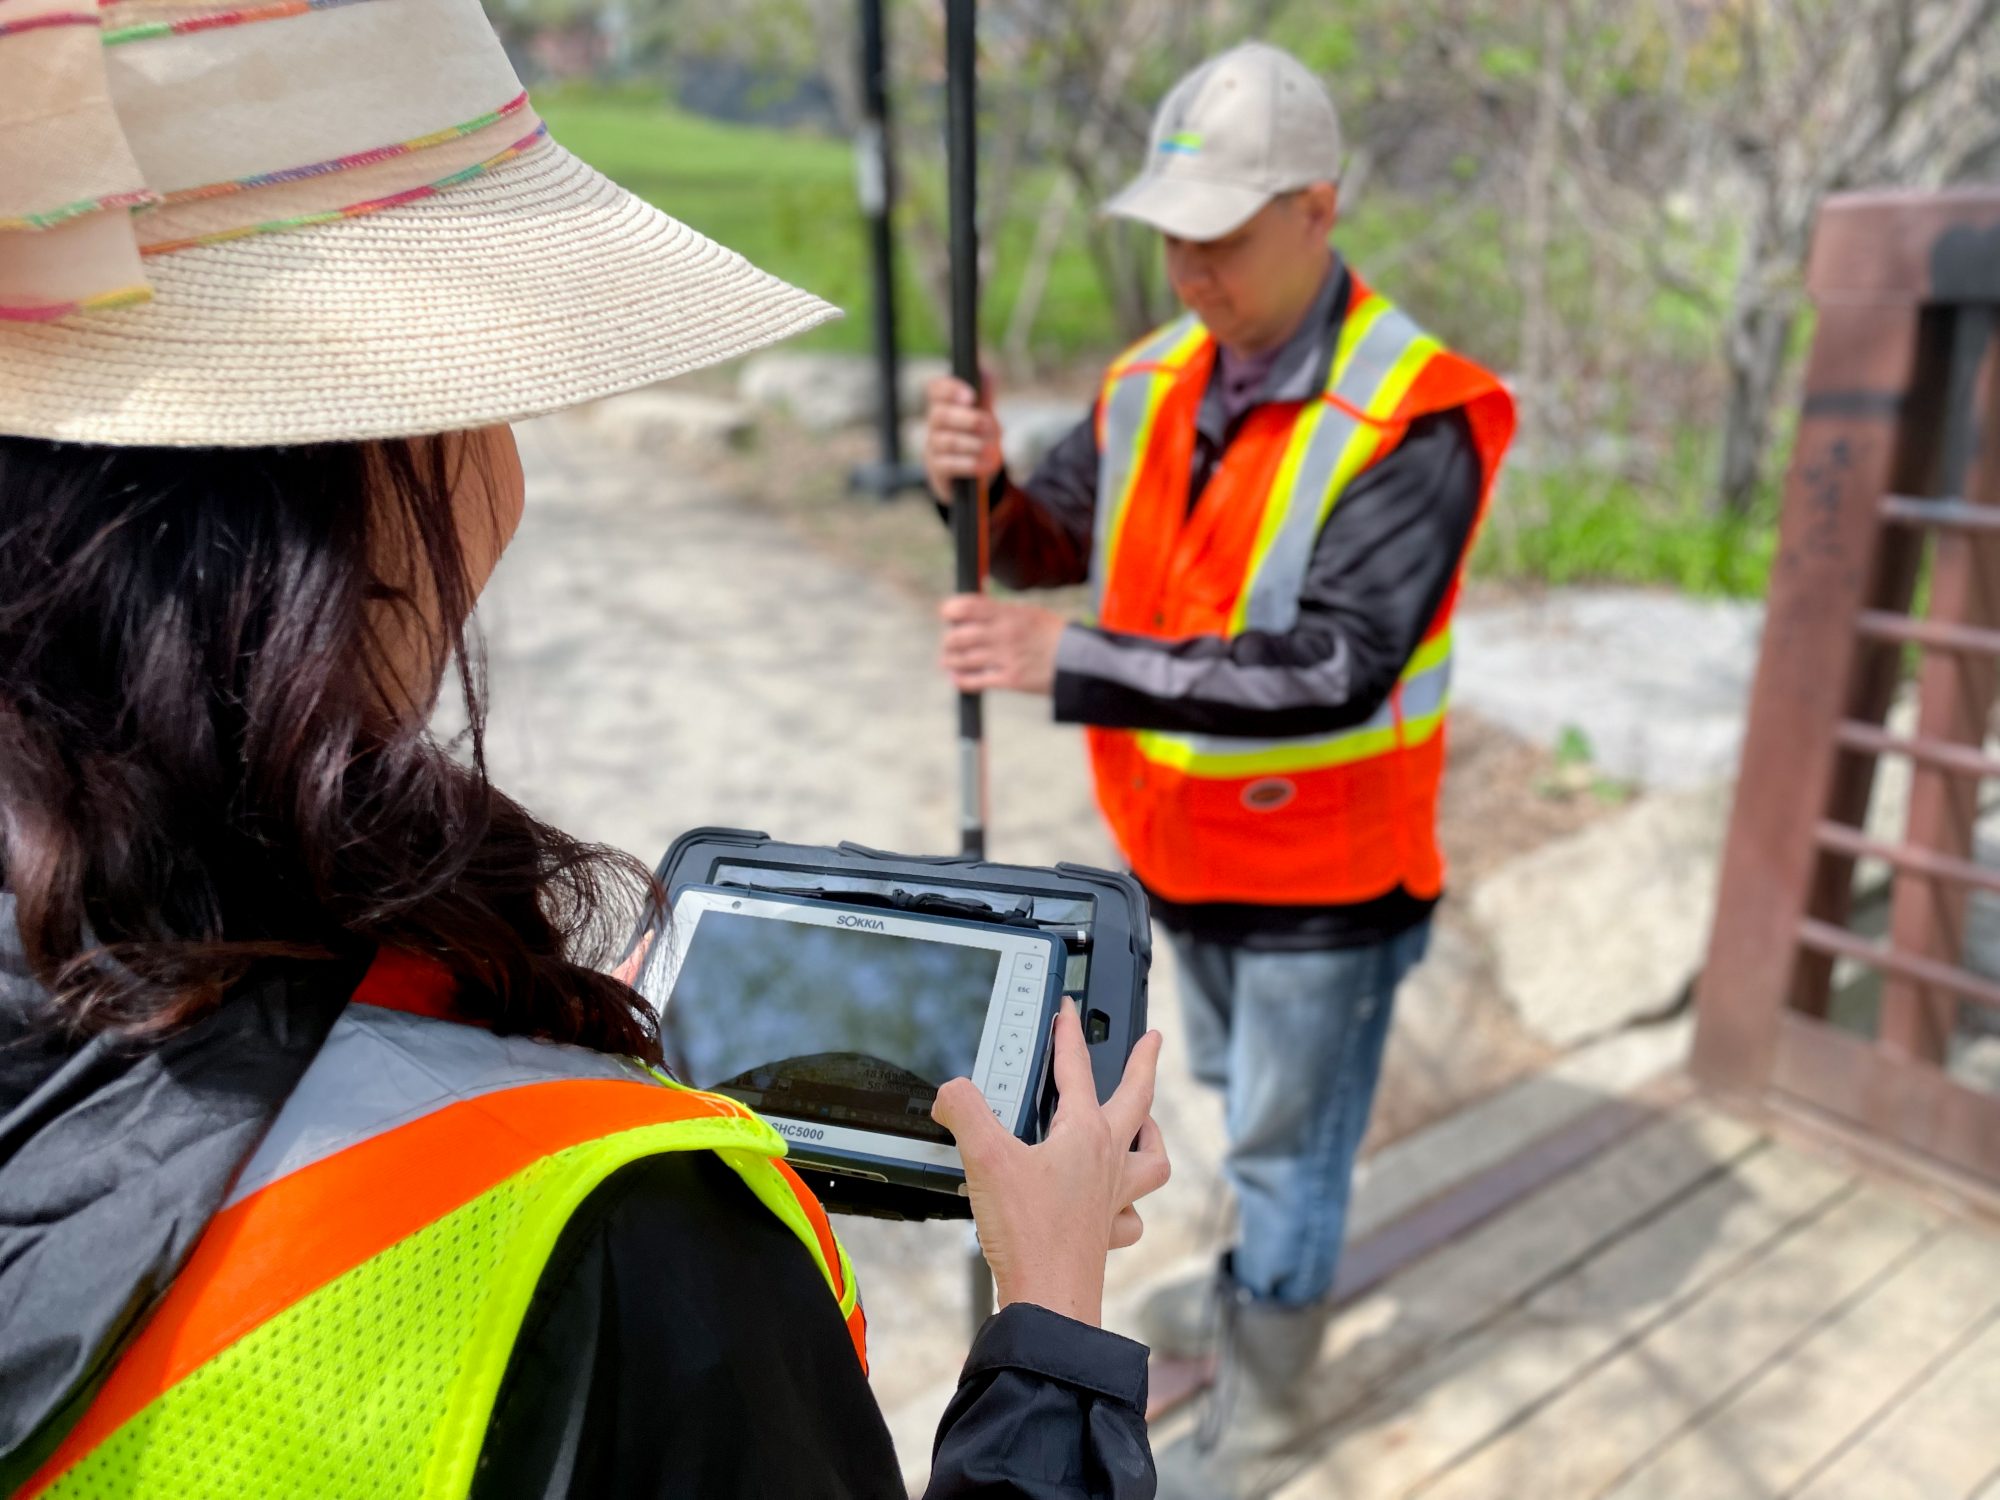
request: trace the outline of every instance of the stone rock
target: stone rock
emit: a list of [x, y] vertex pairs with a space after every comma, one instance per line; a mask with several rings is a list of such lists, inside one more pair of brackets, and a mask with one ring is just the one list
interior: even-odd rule
[[1669, 1011], [1682, 1000], [1702, 961], [1713, 915], [1720, 855], [1729, 807], [1729, 788], [1719, 785], [1644, 797], [1620, 813], [1505, 865], [1473, 889], [1470, 909], [1492, 946], [1503, 991], [1528, 1030], [1552, 1046], [1567, 1048]]
[[1009, 473], [1019, 479], [1030, 475], [1050, 450], [1089, 414], [1089, 405], [1082, 403], [1029, 396], [1015, 397], [1002, 396], [996, 409], [1002, 428], [1002, 442]]
[[951, 370], [950, 362], [943, 358], [932, 356], [906, 356], [899, 361], [899, 400], [902, 413], [907, 416], [920, 418], [925, 406], [927, 385], [936, 377], [949, 374]]
[[1552, 748], [1572, 729], [1586, 737], [1594, 764], [1608, 776], [1648, 787], [1694, 788], [1734, 776], [1762, 625], [1761, 607], [1626, 589], [1561, 590], [1529, 603], [1460, 613], [1453, 701], [1531, 741]]
[[807, 429], [821, 433], [872, 421], [878, 405], [874, 362], [865, 356], [838, 353], [772, 352], [751, 357], [742, 367], [738, 388], [741, 398], [758, 406], [784, 411]]
[[646, 389], [598, 401], [586, 413], [592, 429], [618, 447], [638, 453], [741, 446], [755, 430], [755, 416], [748, 404], [727, 398], [665, 389]]

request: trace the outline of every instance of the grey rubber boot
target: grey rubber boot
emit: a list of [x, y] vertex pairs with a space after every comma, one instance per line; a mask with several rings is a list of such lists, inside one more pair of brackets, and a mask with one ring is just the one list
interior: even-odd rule
[[1138, 1335], [1156, 1357], [1173, 1360], [1190, 1360], [1208, 1357], [1218, 1349], [1222, 1299], [1232, 1283], [1226, 1255], [1216, 1268], [1168, 1284], [1155, 1291], [1141, 1304]]
[[1315, 1368], [1333, 1308], [1330, 1301], [1297, 1309], [1256, 1301], [1235, 1289], [1222, 1302], [1220, 1365], [1197, 1429], [1157, 1455], [1158, 1500], [1264, 1500], [1298, 1471], [1324, 1427], [1324, 1414], [1315, 1409]]

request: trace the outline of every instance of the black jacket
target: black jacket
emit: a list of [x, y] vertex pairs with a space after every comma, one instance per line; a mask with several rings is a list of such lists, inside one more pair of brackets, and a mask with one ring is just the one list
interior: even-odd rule
[[[533, 1299], [497, 1402], [475, 1490], [483, 1497], [903, 1497], [905, 1493], [886, 1429], [821, 1274], [797, 1239], [720, 1162], [700, 1153], [641, 1161], [605, 1182], [567, 1227]], [[37, 1468], [82, 1411], [221, 1203], [232, 1180], [312, 1059], [361, 974], [361, 963], [274, 969], [242, 987], [219, 1012], [155, 1050], [64, 1041], [48, 1028], [47, 996], [24, 971], [6, 897], [0, 895], [0, 1494], [9, 1493]], [[1155, 1491], [1144, 1426], [1144, 1347], [1029, 1306], [1006, 1309], [981, 1332], [939, 1433], [929, 1496], [1145, 1500]]]

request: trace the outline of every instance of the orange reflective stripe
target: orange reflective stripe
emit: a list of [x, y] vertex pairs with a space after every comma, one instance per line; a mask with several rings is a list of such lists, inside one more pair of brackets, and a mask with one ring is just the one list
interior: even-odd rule
[[541, 1082], [450, 1105], [293, 1172], [218, 1215], [83, 1417], [19, 1495], [29, 1497], [50, 1484], [156, 1398], [237, 1340], [319, 1288], [553, 1153], [632, 1128], [735, 1114], [710, 1096], [635, 1082], [591, 1079]]
[[830, 1273], [836, 1298], [844, 1300], [846, 1293], [845, 1276], [839, 1247], [820, 1203], [789, 1163], [781, 1159], [774, 1159], [773, 1163], [799, 1200], [817, 1239], [821, 1256]]
[[864, 1378], [870, 1374], [867, 1352], [867, 1327], [864, 1311], [857, 1302], [855, 1311], [845, 1320], [851, 1341], [856, 1351]]
[[[817, 1198], [788, 1162], [773, 1157], [772, 1163], [797, 1198], [815, 1235], [822, 1261], [828, 1271], [836, 1301], [844, 1303], [849, 1293], [846, 1262], [823, 1207]], [[868, 1373], [865, 1316], [857, 1295], [853, 1312], [846, 1317], [846, 1324], [864, 1375]]]

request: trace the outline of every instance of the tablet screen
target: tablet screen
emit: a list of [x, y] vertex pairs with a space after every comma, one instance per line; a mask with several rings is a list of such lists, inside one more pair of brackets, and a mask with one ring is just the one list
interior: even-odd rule
[[948, 1144], [951, 1138], [928, 1116], [938, 1088], [952, 1077], [972, 1075], [997, 979], [1000, 953], [987, 948], [710, 910], [697, 921], [663, 1015], [663, 1039], [676, 1073], [697, 1088], [722, 1090], [763, 1112], [800, 1116]]

